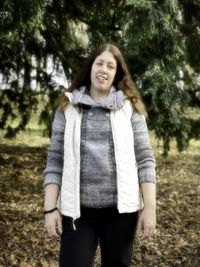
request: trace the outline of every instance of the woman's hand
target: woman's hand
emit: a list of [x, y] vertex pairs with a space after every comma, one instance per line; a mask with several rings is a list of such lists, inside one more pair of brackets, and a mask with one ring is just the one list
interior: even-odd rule
[[62, 234], [62, 217], [59, 211], [58, 210], [54, 211], [55, 212], [45, 214], [45, 225], [47, 230], [50, 237], [54, 238], [59, 237], [59, 234]]
[[156, 228], [156, 209], [152, 208], [144, 208], [140, 215], [138, 222], [137, 231], [138, 234], [142, 233], [142, 239], [148, 239], [154, 232]]

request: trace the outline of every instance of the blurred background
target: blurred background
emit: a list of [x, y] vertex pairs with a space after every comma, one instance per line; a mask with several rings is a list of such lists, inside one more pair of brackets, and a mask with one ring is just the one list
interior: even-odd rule
[[[49, 240], [44, 228], [43, 212], [43, 180], [42, 173], [45, 166], [47, 146], [50, 142], [51, 124], [56, 107], [55, 103], [62, 92], [66, 89], [90, 52], [101, 43], [112, 42], [120, 48], [124, 55], [133, 79], [146, 105], [149, 114], [148, 125], [157, 165], [158, 219], [158, 227], [156, 235], [148, 242], [136, 239], [134, 250], [133, 267], [177, 266], [196, 267], [200, 266], [199, 220], [200, 222], [200, 187], [199, 183], [200, 173], [200, 23], [200, 0], [118, 0], [114, 1], [66, 0], [6, 0], [1, 0], [0, 5], [0, 196], [0, 266], [58, 266], [59, 240]], [[99, 267], [99, 250], [96, 256], [95, 267]]]

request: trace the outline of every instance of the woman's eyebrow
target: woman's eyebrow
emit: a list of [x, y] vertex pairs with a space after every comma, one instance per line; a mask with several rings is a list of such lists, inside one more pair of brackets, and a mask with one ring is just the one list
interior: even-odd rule
[[[104, 62], [106, 61], [100, 58], [97, 58], [97, 60], [99, 60], [103, 62]], [[111, 61], [107, 62], [107, 63], [115, 65], [115, 63]]]

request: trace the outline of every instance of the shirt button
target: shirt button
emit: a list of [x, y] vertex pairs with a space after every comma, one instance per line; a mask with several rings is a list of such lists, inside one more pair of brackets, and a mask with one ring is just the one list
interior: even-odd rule
[[93, 114], [93, 112], [88, 112], [89, 116], [92, 116]]
[[108, 113], [106, 113], [106, 116], [109, 117], [111, 115]]

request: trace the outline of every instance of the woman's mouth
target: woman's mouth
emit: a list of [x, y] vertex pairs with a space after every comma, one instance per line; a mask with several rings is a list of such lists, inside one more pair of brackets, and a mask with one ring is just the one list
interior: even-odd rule
[[106, 76], [98, 75], [97, 74], [96, 78], [101, 81], [107, 80], [107, 77]]

